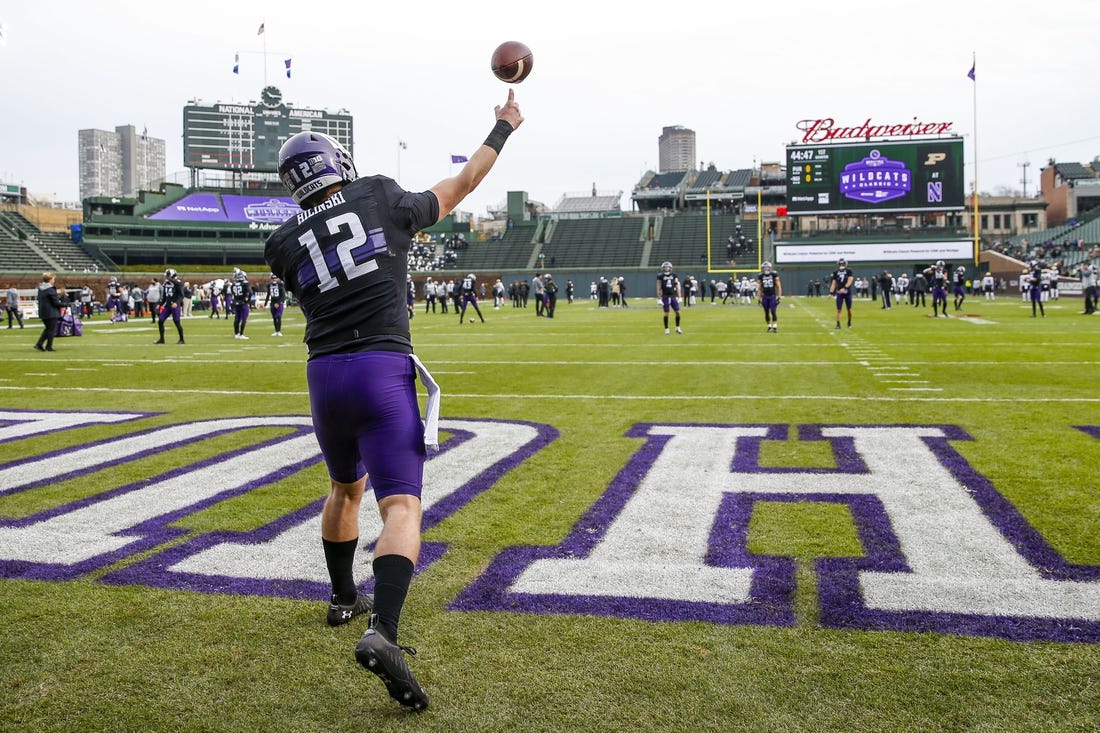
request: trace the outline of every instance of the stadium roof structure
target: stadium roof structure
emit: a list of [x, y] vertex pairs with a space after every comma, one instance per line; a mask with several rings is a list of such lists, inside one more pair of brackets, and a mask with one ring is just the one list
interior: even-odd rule
[[622, 191], [611, 193], [594, 191], [590, 194], [575, 194], [567, 193], [562, 196], [552, 209], [551, 213], [560, 214], [599, 213], [621, 211], [621, 203]]
[[1097, 178], [1097, 173], [1091, 169], [1079, 163], [1074, 162], [1072, 163], [1055, 163], [1054, 167], [1059, 177], [1065, 180], [1069, 180], [1090, 179]]

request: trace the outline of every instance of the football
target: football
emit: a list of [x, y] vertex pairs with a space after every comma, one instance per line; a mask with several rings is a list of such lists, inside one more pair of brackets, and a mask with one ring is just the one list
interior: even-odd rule
[[513, 41], [506, 41], [498, 46], [494, 51], [491, 58], [491, 68], [494, 75], [499, 79], [507, 83], [520, 83], [529, 75], [533, 67], [533, 56], [531, 51], [523, 42]]

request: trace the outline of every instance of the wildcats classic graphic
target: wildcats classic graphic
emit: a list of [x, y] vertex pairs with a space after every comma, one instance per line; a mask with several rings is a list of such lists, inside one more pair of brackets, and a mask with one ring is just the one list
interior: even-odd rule
[[[799, 425], [799, 440], [825, 442], [834, 457], [834, 467], [813, 469], [760, 466], [759, 457], [764, 441], [787, 441], [789, 425], [638, 424], [626, 435], [646, 441], [559, 546], [515, 546], [502, 551], [450, 605], [453, 610], [578, 614], [646, 619], [785, 626], [795, 625], [793, 559], [752, 553], [747, 550], [748, 525], [756, 502], [829, 502], [848, 508], [863, 548], [860, 557], [821, 558], [816, 566], [821, 625], [841, 629], [935, 631], [1026, 640], [1100, 642], [1100, 566], [1067, 564], [983, 476], [977, 473], [949, 443], [971, 439], [958, 427], [939, 425]], [[318, 545], [321, 499], [251, 532], [210, 532], [179, 541], [182, 518], [315, 465], [320, 459], [308, 416], [277, 416], [211, 420], [180, 424], [0, 465], [0, 497], [93, 473], [179, 445], [256, 427], [285, 427], [286, 435], [17, 519], [0, 520], [0, 576], [65, 580], [117, 565], [98, 581], [188, 590], [319, 599], [327, 594], [327, 575]], [[425, 465], [424, 526], [428, 529], [456, 512], [558, 436], [552, 427], [523, 422], [453, 419], [439, 425], [450, 437]], [[0, 411], [0, 442], [88, 425], [137, 421], [150, 416], [134, 413]], [[371, 547], [381, 528], [371, 503], [364, 502], [362, 546]], [[420, 569], [443, 557], [445, 543], [426, 543]], [[361, 552], [356, 576], [370, 578], [369, 554]], [[1097, 438], [1097, 427], [1079, 429]]]

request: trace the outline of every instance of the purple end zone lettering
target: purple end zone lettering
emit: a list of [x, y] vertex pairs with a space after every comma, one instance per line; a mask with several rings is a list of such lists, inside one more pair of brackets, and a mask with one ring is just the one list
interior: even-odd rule
[[[311, 599], [326, 599], [330, 591], [320, 545], [320, 514], [324, 501], [322, 497], [299, 510], [250, 532], [217, 532], [206, 534], [104, 576], [102, 582], [112, 584], [139, 584], [174, 589]], [[559, 433], [549, 426], [521, 421], [441, 419], [439, 428], [451, 435], [425, 463], [422, 525], [425, 531], [445, 520], [553, 440]], [[370, 572], [370, 559], [380, 526], [375, 505], [368, 496], [364, 501], [360, 522], [360, 551], [357, 556], [355, 572], [362, 592], [373, 592], [374, 580]], [[418, 574], [445, 554], [446, 545], [439, 542], [424, 542], [416, 570]]]
[[[826, 501], [849, 507], [863, 547], [862, 557], [821, 559], [816, 563], [821, 625], [847, 629], [945, 632], [1020, 640], [1100, 642], [1100, 566], [1067, 564], [1010, 503], [949, 444], [971, 438], [955, 426], [800, 426], [800, 440], [829, 442], [837, 467], [820, 469], [760, 467], [759, 450], [763, 440], [786, 440], [786, 426], [702, 426], [639, 424], [627, 433], [647, 440], [603, 495], [558, 547], [510, 547], [497, 556], [482, 575], [450, 605], [452, 609], [584, 614], [649, 619], [793, 625], [794, 567], [790, 558], [754, 556], [746, 548], [748, 522], [756, 501]], [[723, 448], [728, 475], [721, 475]], [[1100, 429], [1080, 428], [1099, 437]]]

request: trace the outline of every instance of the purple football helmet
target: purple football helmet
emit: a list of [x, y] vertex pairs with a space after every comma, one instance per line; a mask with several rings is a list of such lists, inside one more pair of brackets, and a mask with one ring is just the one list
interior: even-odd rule
[[318, 132], [304, 131], [291, 136], [282, 146], [279, 153], [278, 173], [296, 203], [300, 205], [312, 195], [336, 183], [353, 181], [358, 177], [355, 165], [349, 152], [334, 138]]

